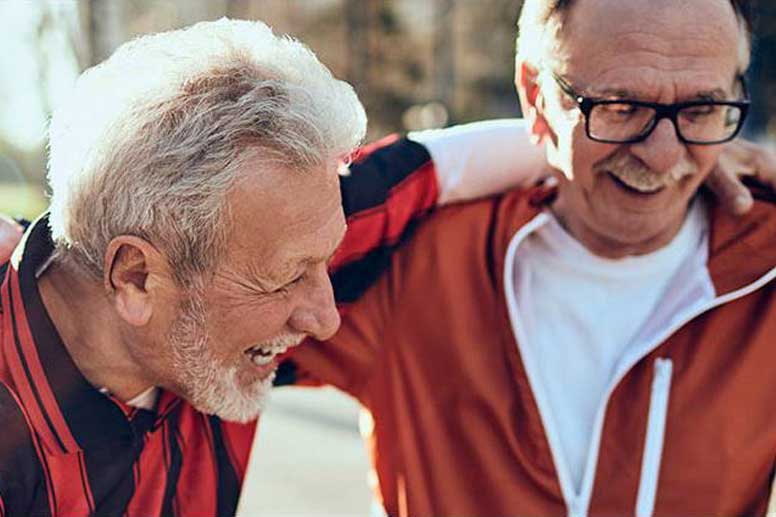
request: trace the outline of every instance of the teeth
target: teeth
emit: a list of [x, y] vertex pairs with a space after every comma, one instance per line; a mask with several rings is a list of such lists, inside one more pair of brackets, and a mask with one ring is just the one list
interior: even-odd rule
[[652, 193], [656, 192], [669, 184], [668, 178], [649, 173], [650, 172], [629, 170], [622, 170], [612, 171], [612, 174], [629, 187], [643, 193]]
[[253, 347], [246, 352], [254, 363], [261, 366], [268, 364], [278, 355], [285, 353], [289, 347], [288, 345], [279, 345], [258, 345]]
[[276, 356], [283, 354], [290, 348], [299, 344], [303, 339], [304, 335], [282, 335], [255, 346], [245, 351], [245, 353], [255, 365], [262, 366], [270, 364]]
[[250, 355], [250, 357], [254, 364], [261, 366], [263, 366], [271, 363], [275, 356], [274, 354], [268, 354], [266, 355], [262, 353], [255, 353]]

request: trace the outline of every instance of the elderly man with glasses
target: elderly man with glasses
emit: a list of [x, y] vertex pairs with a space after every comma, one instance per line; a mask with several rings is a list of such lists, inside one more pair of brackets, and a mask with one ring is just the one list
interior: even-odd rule
[[[513, 191], [495, 199], [442, 209], [420, 225], [410, 242], [392, 256], [387, 273], [346, 312], [339, 333], [319, 346], [301, 347], [293, 354], [295, 381], [316, 380], [336, 385], [359, 399], [372, 415], [371, 448], [383, 505], [388, 515], [764, 515], [776, 462], [776, 346], [776, 206], [758, 189], [753, 209], [741, 219], [729, 215], [699, 188], [719, 159], [722, 144], [738, 134], [749, 106], [742, 77], [749, 65], [750, 13], [742, 0], [526, 0], [520, 17], [516, 82], [529, 129], [555, 171], [556, 185]], [[438, 143], [428, 143], [433, 158]]]

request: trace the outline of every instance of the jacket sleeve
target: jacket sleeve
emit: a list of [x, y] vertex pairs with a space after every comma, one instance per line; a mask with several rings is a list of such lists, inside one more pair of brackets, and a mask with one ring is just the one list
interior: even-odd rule
[[350, 166], [349, 173], [341, 178], [342, 201], [348, 225], [347, 233], [331, 265], [332, 281], [337, 302], [346, 304], [355, 301], [375, 280], [385, 268], [392, 249], [410, 233], [414, 222], [427, 213], [437, 204], [438, 188], [436, 171], [428, 151], [422, 144], [393, 135], [360, 150]]
[[[545, 159], [539, 149], [531, 146], [522, 120], [511, 119], [472, 124], [439, 130], [411, 134], [407, 137], [390, 136], [362, 149], [356, 154], [347, 174], [341, 178], [342, 201], [348, 224], [346, 236], [331, 265], [331, 278], [336, 300], [343, 314], [364, 294], [385, 272], [397, 247], [411, 236], [418, 222], [440, 203], [460, 201], [487, 194], [531, 181], [534, 176], [539, 177]], [[311, 374], [318, 368], [300, 369], [297, 361], [289, 360], [280, 365], [275, 385], [311, 383], [337, 377], [332, 370], [325, 379]], [[362, 324], [352, 330], [366, 340], [373, 337], [374, 329], [366, 321], [379, 321], [376, 312], [361, 319]], [[317, 344], [319, 349], [326, 348], [329, 357], [337, 357], [353, 351], [334, 351], [330, 345]], [[378, 348], [379, 340], [372, 339], [363, 353]], [[342, 373], [338, 380], [352, 386], [353, 380], [346, 382], [347, 373]], [[368, 359], [365, 355], [354, 361], [363, 367]], [[330, 367], [340, 364], [346, 369], [346, 361], [342, 357]], [[293, 352], [302, 358], [304, 346]]]

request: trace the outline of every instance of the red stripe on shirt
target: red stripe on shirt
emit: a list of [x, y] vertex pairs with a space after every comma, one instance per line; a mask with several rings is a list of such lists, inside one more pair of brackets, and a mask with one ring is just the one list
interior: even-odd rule
[[79, 467], [81, 478], [82, 485], [85, 497], [89, 506], [90, 514], [94, 512], [95, 506], [94, 498], [92, 493], [90, 484], [88, 478], [83, 451], [78, 451], [77, 455], [79, 460]]
[[44, 481], [46, 485], [48, 504], [51, 516], [56, 515], [55, 509], [56, 505], [56, 495], [54, 491], [53, 483], [51, 477], [51, 471], [39, 439], [39, 435], [34, 429], [30, 417], [26, 409], [21, 403], [15, 392], [6, 385], [8, 393], [13, 399], [24, 418], [27, 426], [30, 432], [30, 439], [33, 445], [36, 454], [40, 462], [44, 477]]
[[127, 505], [125, 514], [130, 517], [154, 514], [159, 514], [163, 504], [169, 463], [165, 460], [166, 450], [166, 432], [145, 433], [143, 452], [133, 466], [133, 471], [135, 487], [134, 494]]
[[16, 271], [11, 270], [6, 277], [2, 290], [3, 306], [8, 308], [3, 314], [4, 339], [5, 355], [11, 374], [14, 386], [23, 400], [28, 403], [25, 407], [31, 421], [35, 424], [34, 428], [41, 439], [45, 448], [53, 453], [58, 452], [64, 452], [62, 446], [55, 436], [52, 428], [47, 421], [43, 413], [43, 409], [37, 402], [30, 379], [24, 372], [21, 354], [17, 347], [17, 341], [22, 341], [14, 332], [14, 322], [13, 313], [23, 315], [24, 311], [20, 300], [12, 298], [11, 280], [17, 277]]
[[181, 451], [192, 450], [200, 451], [198, 455], [184, 454], [176, 494], [177, 509], [182, 516], [217, 515], [217, 499], [218, 465], [214, 449], [212, 433], [207, 415], [192, 411], [182, 411], [180, 415], [178, 437]]
[[49, 384], [39, 357], [28, 323], [19, 286], [18, 274], [11, 272], [10, 279], [18, 333], [25, 361], [32, 377], [29, 381], [34, 384], [43, 405], [42, 411], [47, 414], [53, 427], [53, 431], [69, 453], [80, 449], [67, 424]]
[[56, 495], [56, 510], [53, 515], [61, 515], [69, 517], [90, 516], [94, 511], [94, 502], [90, 499], [91, 491], [87, 496], [87, 490], [84, 485], [88, 485], [88, 481], [85, 477], [86, 473], [81, 470], [82, 455], [80, 451], [72, 454], [49, 455], [47, 458]]
[[344, 239], [331, 263], [331, 269], [334, 270], [343, 265], [357, 260], [380, 246], [395, 244], [406, 229], [409, 222], [435, 206], [438, 196], [438, 187], [434, 165], [430, 161], [391, 189], [384, 204], [355, 214], [348, 218], [348, 230]]
[[223, 440], [230, 460], [238, 477], [239, 482], [242, 483], [244, 479], [250, 453], [255, 437], [255, 431], [258, 426], [258, 419], [256, 422], [245, 424], [221, 421], [221, 427], [223, 434]]
[[369, 157], [372, 153], [381, 148], [393, 144], [401, 138], [398, 133], [393, 133], [371, 143], [360, 147], [355, 151], [351, 155], [349, 158], [352, 163], [358, 163]]

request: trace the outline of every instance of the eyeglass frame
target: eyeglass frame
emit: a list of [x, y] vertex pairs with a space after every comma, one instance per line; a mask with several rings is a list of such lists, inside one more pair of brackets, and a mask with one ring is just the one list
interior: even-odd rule
[[[736, 101], [695, 100], [669, 104], [625, 99], [601, 99], [579, 95], [567, 81], [552, 70], [551, 75], [562, 91], [573, 99], [584, 116], [585, 120], [585, 129], [587, 137], [596, 142], [615, 144], [633, 144], [645, 141], [652, 133], [662, 119], [669, 119], [673, 124], [677, 138], [680, 142], [691, 145], [719, 145], [733, 140], [738, 134], [743, 126], [751, 104], [749, 98], [745, 80], [743, 75], [739, 75], [738, 79], [742, 85], [743, 99]], [[700, 142], [685, 138], [681, 133], [677, 118], [680, 111], [688, 107], [708, 105], [729, 106], [738, 108], [741, 112], [737, 127], [731, 135], [719, 140], [708, 142]], [[641, 133], [633, 138], [625, 140], [612, 140], [593, 136], [590, 129], [590, 114], [595, 107], [601, 105], [624, 104], [635, 106], [650, 108], [654, 110], [655, 114], [650, 123], [645, 126]]]

